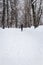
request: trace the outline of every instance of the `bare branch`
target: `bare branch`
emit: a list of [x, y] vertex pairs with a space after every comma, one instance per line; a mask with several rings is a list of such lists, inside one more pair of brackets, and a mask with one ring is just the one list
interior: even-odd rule
[[33, 1], [35, 0], [33, 0], [32, 3], [33, 4], [38, 0]]

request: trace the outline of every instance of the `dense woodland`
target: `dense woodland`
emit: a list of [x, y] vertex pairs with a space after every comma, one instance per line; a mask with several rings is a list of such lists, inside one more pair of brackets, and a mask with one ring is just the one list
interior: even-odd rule
[[22, 23], [24, 27], [29, 27], [34, 26], [35, 28], [38, 27], [38, 26], [43, 24], [43, 20], [42, 22], [43, 18], [43, 0], [0, 0], [0, 28], [1, 26], [4, 30], [5, 27], [9, 27], [7, 28], [12, 27], [17, 27], [15, 28], [20, 27], [20, 26]]

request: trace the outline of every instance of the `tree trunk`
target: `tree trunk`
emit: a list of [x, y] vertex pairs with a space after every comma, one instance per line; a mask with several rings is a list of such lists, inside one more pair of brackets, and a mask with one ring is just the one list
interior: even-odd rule
[[34, 8], [34, 4], [32, 4], [32, 8], [33, 14], [33, 24], [35, 28], [39, 25], [38, 21], [36, 21], [36, 14]]
[[8, 11], [9, 7], [8, 4], [8, 0], [7, 1], [7, 25], [9, 29], [9, 9]]
[[17, 5], [17, 0], [14, 0], [15, 11], [14, 9], [15, 13], [14, 16], [15, 14], [15, 25], [17, 29], [17, 17], [18, 17], [16, 5]]
[[5, 0], [3, 0], [3, 11], [2, 20], [2, 24], [4, 30], [5, 26], [4, 27], [5, 20]]

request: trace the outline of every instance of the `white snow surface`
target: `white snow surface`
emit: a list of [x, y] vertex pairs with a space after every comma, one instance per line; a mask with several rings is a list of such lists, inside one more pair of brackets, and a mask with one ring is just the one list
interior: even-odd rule
[[39, 26], [38, 28], [34, 29], [33, 25], [31, 28], [24, 28], [22, 32], [21, 31], [18, 27], [17, 29], [15, 28], [10, 28], [8, 29], [9, 28], [1, 29], [0, 27], [0, 65], [43, 65], [43, 26]]

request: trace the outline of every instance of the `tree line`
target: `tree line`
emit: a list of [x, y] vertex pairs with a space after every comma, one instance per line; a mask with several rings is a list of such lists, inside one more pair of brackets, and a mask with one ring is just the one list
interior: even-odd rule
[[[20, 27], [21, 24], [23, 24], [24, 27], [31, 27], [33, 25], [35, 28], [40, 25], [40, 22], [41, 22], [41, 16], [42, 16], [42, 0], [39, 1], [39, 0], [24, 0], [23, 6], [21, 7], [21, 5], [19, 5], [20, 2], [19, 2], [20, 0], [3, 0], [3, 13], [2, 13], [2, 20], [1, 20], [1, 25], [2, 25], [2, 27], [4, 29], [5, 27], [8, 27], [9, 28], [9, 27], [16, 27], [17, 28], [17, 27]], [[20, 12], [22, 12], [20, 13]], [[21, 14], [22, 13], [22, 14]], [[20, 16], [21, 15], [21, 16]]]

